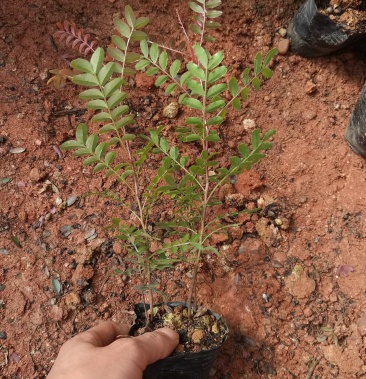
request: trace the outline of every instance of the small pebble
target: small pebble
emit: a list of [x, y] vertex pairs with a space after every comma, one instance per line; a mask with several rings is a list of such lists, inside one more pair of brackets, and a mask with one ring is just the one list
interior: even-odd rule
[[278, 44], [278, 53], [281, 55], [286, 55], [289, 49], [290, 45], [290, 40], [288, 39], [281, 39]]
[[175, 118], [177, 116], [179, 108], [179, 106], [177, 102], [172, 102], [163, 109], [163, 116], [171, 119]]
[[334, 9], [334, 14], [339, 15], [342, 13], [342, 8], [341, 7], [337, 7], [335, 8]]
[[312, 81], [308, 81], [305, 85], [305, 93], [311, 95], [309, 94], [313, 94], [317, 91], [317, 87]]
[[256, 124], [254, 120], [250, 119], [244, 119], [243, 121], [243, 125], [245, 130], [252, 129], [256, 127]]
[[0, 339], [5, 340], [7, 339], [7, 335], [6, 332], [0, 331]]
[[32, 168], [29, 173], [29, 179], [33, 182], [38, 182], [40, 180], [41, 176], [40, 172], [39, 172], [38, 168]]
[[280, 35], [280, 36], [284, 38], [284, 36], [285, 38], [287, 34], [287, 30], [284, 28], [280, 28], [278, 32]]
[[67, 199], [66, 204], [68, 207], [72, 205], [78, 200], [78, 196], [71, 196]]

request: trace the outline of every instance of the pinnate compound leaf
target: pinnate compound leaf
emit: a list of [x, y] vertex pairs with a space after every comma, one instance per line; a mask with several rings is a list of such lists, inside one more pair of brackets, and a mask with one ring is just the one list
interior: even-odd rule
[[234, 97], [238, 94], [239, 88], [238, 82], [236, 78], [234, 77], [232, 77], [229, 81], [228, 85], [230, 93]]
[[101, 112], [94, 115], [91, 120], [93, 122], [102, 122], [112, 120], [112, 118], [109, 113], [105, 112]]
[[173, 146], [170, 150], [169, 154], [172, 159], [177, 160], [179, 155], [179, 151], [177, 147], [175, 146]]
[[200, 135], [196, 134], [191, 134], [189, 135], [184, 138], [184, 142], [192, 142], [197, 141], [201, 139]]
[[135, 122], [133, 113], [132, 115], [128, 115], [119, 120], [116, 124], [116, 128], [119, 129], [129, 124], [133, 124]]
[[222, 78], [227, 72], [227, 68], [224, 66], [220, 66], [216, 68], [208, 74], [208, 78], [207, 82], [210, 83], [212, 83]]
[[160, 141], [160, 146], [163, 152], [166, 153], [168, 152], [169, 146], [169, 145], [166, 139], [165, 138], [161, 138]]
[[105, 97], [99, 89], [89, 89], [80, 93], [79, 97], [82, 99], [90, 100], [95, 99], [102, 99]]
[[96, 100], [92, 100], [86, 103], [86, 105], [85, 105], [87, 109], [91, 109], [98, 110], [108, 109], [108, 107], [105, 101], [103, 100], [98, 99]]
[[96, 147], [95, 152], [95, 154], [100, 160], [104, 155], [108, 146], [107, 143], [103, 142]]
[[194, 44], [193, 47], [193, 49], [198, 60], [204, 68], [207, 68], [208, 64], [208, 58], [206, 50], [201, 46], [198, 44]]
[[113, 35], [111, 39], [112, 39], [113, 44], [119, 49], [125, 51], [127, 47], [125, 40], [119, 36], [115, 35]]
[[104, 86], [108, 81], [111, 77], [112, 75], [115, 71], [115, 66], [114, 62], [109, 62], [101, 68], [98, 74], [98, 79], [101, 86]]
[[105, 84], [103, 92], [104, 92], [105, 97], [108, 97], [112, 95], [117, 89], [121, 87], [123, 83], [123, 79], [121, 78], [115, 78]]
[[218, 100], [209, 104], [206, 108], [206, 112], [209, 113], [217, 110], [224, 107], [225, 105], [225, 101], [223, 100]]
[[207, 0], [206, 3], [206, 8], [211, 9], [218, 7], [222, 3], [221, 0]]
[[262, 53], [258, 52], [255, 57], [254, 60], [254, 75], [256, 76], [260, 73], [262, 61], [261, 54]]
[[107, 100], [107, 104], [109, 109], [112, 109], [122, 102], [124, 100], [127, 98], [127, 94], [124, 92], [117, 91]]
[[223, 12], [218, 10], [209, 10], [206, 12], [207, 18], [217, 18], [221, 16]]
[[193, 125], [202, 126], [203, 124], [202, 119], [198, 117], [188, 117], [185, 121], [186, 124], [189, 125]]
[[145, 32], [138, 30], [134, 30], [131, 35], [131, 40], [135, 41], [139, 41], [143, 40], [147, 38], [147, 34]]
[[221, 83], [211, 86], [207, 92], [207, 98], [209, 98], [209, 99], [225, 91], [227, 87], [225, 83]]
[[127, 52], [125, 56], [125, 62], [128, 63], [133, 63], [139, 60], [140, 58], [140, 54], [133, 52]]
[[123, 76], [134, 76], [136, 72], [132, 67], [124, 67], [123, 74]]
[[208, 64], [208, 69], [211, 70], [218, 66], [221, 63], [224, 58], [224, 53], [221, 51], [219, 51], [210, 57]]
[[250, 74], [250, 70], [251, 69], [247, 68], [243, 71], [242, 76], [243, 84], [246, 85], [248, 85], [250, 81], [249, 72]]
[[114, 25], [120, 34], [126, 38], [130, 38], [131, 31], [129, 26], [123, 21], [121, 19], [115, 18], [113, 21]]
[[88, 148], [80, 148], [76, 150], [73, 154], [73, 156], [79, 157], [81, 156], [90, 155], [90, 149]]
[[87, 139], [85, 145], [87, 148], [94, 152], [95, 149], [98, 143], [98, 138], [95, 134], [91, 134]]
[[203, 106], [201, 102], [197, 99], [185, 97], [183, 100], [182, 104], [190, 108], [199, 110], [203, 110]]
[[140, 43], [140, 49], [145, 58], [148, 58], [149, 52], [149, 50], [148, 45], [146, 40], [141, 40]]
[[83, 165], [86, 166], [93, 164], [99, 161], [98, 157], [96, 156], [92, 156], [87, 158], [83, 161]]
[[216, 29], [220, 27], [221, 25], [220, 23], [216, 21], [208, 20], [205, 25], [206, 27], [206, 29]]
[[152, 76], [156, 75], [156, 73], [160, 70], [156, 67], [149, 67], [146, 72], [145, 74], [148, 76]]
[[150, 48], [150, 57], [153, 63], [156, 63], [158, 59], [159, 55], [159, 48], [157, 44], [153, 42]]
[[125, 8], [125, 17], [127, 22], [130, 26], [132, 28], [134, 27], [136, 20], [136, 18], [131, 6], [127, 5]]
[[263, 61], [263, 66], [265, 67], [269, 64], [273, 57], [277, 54], [278, 50], [279, 49], [275, 48], [273, 49], [272, 49], [268, 52]]
[[192, 62], [188, 62], [187, 67], [188, 70], [191, 75], [203, 81], [207, 80], [204, 72], [203, 69], [196, 64]]
[[209, 135], [207, 136], [205, 140], [209, 142], [216, 142], [220, 141], [220, 137], [219, 136], [215, 131], [211, 130]]
[[91, 56], [90, 63], [93, 69], [93, 73], [96, 74], [98, 74], [103, 64], [104, 58], [104, 51], [102, 48], [98, 47]]
[[149, 21], [149, 18], [147, 17], [141, 17], [137, 19], [134, 24], [134, 28], [137, 29], [141, 29], [147, 25], [148, 25]]
[[183, 73], [180, 78], [180, 83], [181, 85], [185, 85], [186, 81], [192, 77], [191, 73], [188, 71], [184, 73]]
[[142, 70], [151, 64], [150, 63], [149, 61], [145, 59], [142, 59], [138, 61], [135, 65], [135, 69], [138, 70]]
[[206, 34], [204, 36], [204, 41], [212, 43], [215, 42], [215, 38], [213, 36]]
[[191, 24], [189, 27], [189, 28], [193, 33], [197, 35], [201, 35], [202, 31], [196, 24]]
[[107, 165], [104, 163], [100, 163], [96, 164], [93, 170], [94, 173], [100, 172], [101, 171], [106, 168], [107, 168]]
[[60, 149], [63, 150], [72, 150], [80, 148], [82, 148], [84, 145], [79, 142], [75, 140], [68, 140], [70, 141], [66, 141], [60, 145]]
[[133, 174], [135, 172], [132, 170], [128, 170], [124, 171], [121, 175], [121, 178], [124, 180], [129, 176]]
[[74, 69], [81, 72], [82, 73], [88, 73], [93, 74], [93, 67], [89, 61], [81, 58], [77, 58], [70, 63], [70, 66]]
[[216, 125], [220, 125], [224, 120], [225, 119], [221, 116], [217, 116], [215, 117], [209, 118], [206, 123], [207, 126]]
[[272, 137], [276, 132], [274, 129], [269, 130], [268, 133], [267, 131], [263, 137], [262, 141], [265, 141]]
[[245, 87], [241, 92], [241, 96], [242, 100], [247, 100], [248, 96], [248, 91], [249, 93], [248, 87]]
[[110, 57], [119, 62], [124, 62], [125, 60], [125, 54], [120, 50], [116, 48], [110, 47], [112, 48], [108, 48], [107, 51], [110, 56]]
[[255, 90], [259, 90], [261, 85], [261, 82], [259, 78], [258, 77], [254, 77], [256, 78], [253, 78], [252, 83], [252, 85]]
[[136, 135], [132, 134], [126, 134], [120, 139], [123, 141], [131, 141], [135, 139], [136, 137]]
[[88, 130], [87, 131], [87, 127], [85, 123], [80, 123], [82, 124], [79, 124], [76, 130], [76, 139], [79, 143], [84, 144], [86, 143]]
[[245, 144], [239, 144], [237, 148], [238, 148], [239, 153], [241, 154], [243, 158], [247, 158], [249, 156], [250, 152], [249, 147]]
[[107, 153], [105, 158], [105, 162], [109, 167], [111, 164], [114, 160], [116, 156], [116, 152], [112, 151]]
[[171, 65], [169, 71], [171, 76], [174, 78], [176, 77], [180, 69], [181, 65], [181, 61], [177, 59]]
[[157, 131], [155, 130], [150, 129], [149, 131], [150, 133], [150, 138], [152, 142], [155, 146], [159, 146], [159, 137]]
[[156, 80], [154, 84], [155, 84], [156, 87], [158, 87], [165, 83], [168, 78], [168, 76], [166, 75], [160, 75]]
[[111, 123], [105, 125], [99, 129], [99, 134], [103, 134], [103, 133], [115, 131], [117, 130], [115, 126]]
[[259, 129], [254, 129], [251, 135], [251, 141], [253, 149], [255, 149], [259, 146], [260, 142], [260, 133]]
[[98, 86], [99, 84], [99, 82], [96, 76], [95, 75], [86, 73], [87, 74], [81, 74], [73, 76], [71, 80], [72, 80], [73, 83], [84, 86], [88, 87], [94, 86]]
[[115, 119], [116, 119], [127, 112], [129, 109], [128, 105], [125, 105], [125, 104], [115, 108], [112, 112], [112, 118]]
[[233, 109], [236, 111], [239, 111], [241, 109], [241, 105], [240, 100], [239, 98], [235, 98], [232, 102]]
[[168, 95], [170, 94], [176, 89], [177, 85], [176, 83], [171, 83], [166, 87], [165, 92], [165, 94]]
[[204, 12], [203, 8], [199, 5], [196, 3], [192, 1], [191, 0], [188, 4], [191, 10], [192, 9], [195, 13], [201, 14], [205, 13]]
[[187, 87], [192, 91], [191, 94], [191, 95], [196, 96], [194, 95], [204, 96], [204, 91], [202, 85], [196, 81], [192, 79], [191, 79], [186, 82]]
[[273, 76], [273, 72], [272, 71], [269, 67], [264, 67], [261, 72], [262, 76], [267, 79], [271, 78]]
[[165, 70], [167, 66], [168, 59], [168, 55], [166, 51], [165, 50], [160, 54], [159, 59], [159, 64], [162, 69]]

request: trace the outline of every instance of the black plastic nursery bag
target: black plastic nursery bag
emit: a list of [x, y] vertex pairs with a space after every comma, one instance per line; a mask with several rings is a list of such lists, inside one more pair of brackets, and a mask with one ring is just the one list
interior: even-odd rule
[[322, 13], [319, 10], [314, 0], [307, 0], [298, 11], [290, 23], [288, 29], [288, 34], [291, 40], [291, 50], [298, 55], [305, 57], [313, 57], [322, 56], [334, 52], [355, 42], [361, 40], [365, 41], [366, 33], [365, 25], [362, 22], [353, 29], [341, 23], [337, 23], [331, 19], [326, 12]]
[[349, 121], [348, 126], [346, 130], [345, 137], [348, 143], [354, 152], [366, 158], [366, 83], [361, 92], [357, 102], [354, 109], [351, 114]]

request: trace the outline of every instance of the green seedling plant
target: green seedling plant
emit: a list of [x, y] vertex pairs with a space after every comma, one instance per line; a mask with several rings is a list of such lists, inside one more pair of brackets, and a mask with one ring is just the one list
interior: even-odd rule
[[[80, 98], [86, 100], [86, 108], [96, 111], [90, 122], [98, 124], [97, 133], [91, 133], [85, 123], [78, 125], [75, 139], [64, 142], [60, 147], [65, 150], [74, 150], [73, 155], [84, 158], [83, 166], [92, 166], [93, 172], [114, 178], [129, 189], [131, 201], [120, 201], [121, 206], [127, 208], [135, 221], [132, 225], [117, 218], [112, 220], [112, 226], [116, 232], [116, 237], [123, 241], [135, 270], [143, 278], [137, 289], [153, 308], [154, 293], [159, 292], [157, 284], [153, 280], [153, 274], [183, 261], [193, 266], [192, 277], [187, 300], [189, 318], [191, 317], [197, 282], [198, 269], [205, 253], [219, 252], [210, 242], [211, 236], [233, 226], [221, 222], [226, 216], [211, 218], [209, 209], [222, 203], [218, 200], [218, 190], [233, 177], [250, 168], [265, 156], [265, 151], [271, 148], [269, 140], [274, 134], [274, 129], [261, 136], [259, 129], [251, 133], [251, 147], [241, 142], [237, 147], [237, 154], [229, 157], [227, 165], [221, 167], [218, 159], [220, 150], [219, 127], [226, 128], [225, 120], [228, 112], [240, 110], [241, 103], [246, 100], [250, 88], [259, 89], [262, 81], [273, 76], [269, 65], [277, 50], [271, 50], [263, 57], [260, 52], [254, 57], [254, 67], [245, 69], [240, 78], [228, 77], [228, 68], [224, 63], [224, 51], [214, 49], [214, 38], [207, 32], [220, 27], [217, 18], [223, 13], [218, 9], [221, 0], [196, 0], [188, 3], [194, 15], [192, 24], [187, 32], [177, 15], [187, 47], [186, 51], [180, 51], [182, 59], [175, 59], [176, 51], [156, 42], [151, 41], [143, 29], [150, 21], [145, 17], [137, 17], [130, 6], [125, 6], [124, 19], [114, 18], [116, 34], [112, 36], [112, 44], [106, 51], [100, 47], [95, 49], [90, 59], [79, 58], [71, 61], [71, 68], [80, 73], [71, 77], [73, 83], [87, 88], [80, 93]], [[128, 76], [133, 76], [137, 70], [155, 78], [155, 86], [160, 87], [165, 94], [177, 96], [180, 107], [188, 114], [183, 125], [176, 125], [174, 131], [168, 133], [163, 126], [151, 127], [145, 132], [137, 132], [138, 128], [135, 115], [131, 113], [126, 102], [128, 95]], [[162, 200], [172, 209], [171, 216], [157, 222], [153, 212]], [[180, 153], [184, 144], [191, 144], [198, 153], [194, 158]], [[157, 158], [159, 163], [154, 175], [146, 180], [146, 167]], [[152, 248], [153, 243], [160, 247]]]

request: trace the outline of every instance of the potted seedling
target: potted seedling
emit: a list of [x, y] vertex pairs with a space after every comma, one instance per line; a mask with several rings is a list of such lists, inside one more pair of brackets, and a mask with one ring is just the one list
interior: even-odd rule
[[[255, 56], [253, 68], [244, 70], [240, 78], [228, 77], [228, 69], [224, 63], [224, 51], [214, 49], [214, 39], [207, 31], [220, 27], [217, 19], [222, 13], [218, 8], [221, 0], [197, 0], [187, 3], [195, 15], [188, 33], [177, 15], [187, 47], [177, 58], [177, 51], [161, 43], [152, 41], [142, 29], [148, 24], [148, 17], [136, 17], [130, 6], [125, 7], [124, 19], [114, 19], [116, 34], [112, 36], [112, 44], [106, 51], [90, 42], [90, 37], [68, 25], [60, 25], [58, 35], [67, 40], [67, 33], [74, 36], [73, 46], [84, 52], [92, 52], [90, 60], [80, 58], [73, 60], [68, 75], [73, 83], [87, 88], [79, 94], [86, 102], [86, 108], [96, 110], [91, 122], [97, 125], [92, 133], [84, 122], [77, 126], [75, 139], [64, 142], [60, 147], [65, 150], [74, 150], [74, 156], [84, 157], [83, 166], [92, 166], [94, 173], [111, 177], [129, 190], [130, 198], [119, 203], [129, 211], [130, 219], [126, 222], [114, 217], [110, 226], [127, 249], [131, 264], [130, 275], [134, 273], [142, 279], [136, 288], [142, 296], [142, 304], [137, 309], [137, 318], [133, 332], [151, 330], [155, 327], [168, 326], [176, 329], [181, 337], [182, 351], [149, 367], [145, 373], [145, 378], [203, 378], [207, 376], [214, 357], [228, 333], [227, 326], [220, 316], [202, 306], [194, 305], [199, 268], [206, 253], [218, 254], [218, 250], [211, 242], [211, 237], [234, 225], [223, 221], [227, 215], [213, 217], [210, 208], [219, 206], [218, 192], [222, 186], [265, 156], [264, 152], [272, 146], [269, 140], [274, 134], [273, 129], [262, 136], [258, 129], [251, 133], [251, 148], [243, 143], [237, 145], [237, 154], [230, 156], [226, 165], [219, 164], [220, 138], [218, 129], [225, 126], [225, 118], [228, 112], [240, 109], [241, 102], [246, 99], [250, 88], [259, 89], [262, 78], [269, 79], [272, 75], [269, 64], [277, 50], [270, 50], [263, 59], [260, 53]], [[176, 125], [173, 131], [168, 131], [163, 125], [142, 130], [126, 102], [128, 94], [128, 76], [133, 76], [137, 70], [155, 78], [155, 86], [160, 87], [167, 97], [174, 96], [177, 100], [166, 109], [167, 116], [174, 117], [179, 106], [185, 116], [184, 125]], [[176, 262], [183, 262], [191, 268], [191, 282], [184, 302], [154, 305], [160, 290], [153, 278], [163, 270], [173, 267]], [[166, 205], [165, 216], [157, 217], [156, 208]], [[186, 155], [180, 152], [188, 146], [194, 154]], [[187, 373], [178, 361], [183, 357], [184, 365], [189, 365]]]

